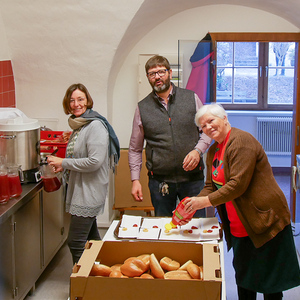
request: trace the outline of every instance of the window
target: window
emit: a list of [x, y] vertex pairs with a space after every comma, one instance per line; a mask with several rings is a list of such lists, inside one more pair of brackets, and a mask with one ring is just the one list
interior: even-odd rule
[[223, 42], [221, 41], [216, 43], [216, 100], [226, 108], [249, 109], [277, 109], [292, 110], [293, 100], [295, 70], [294, 66], [295, 56], [295, 42]]

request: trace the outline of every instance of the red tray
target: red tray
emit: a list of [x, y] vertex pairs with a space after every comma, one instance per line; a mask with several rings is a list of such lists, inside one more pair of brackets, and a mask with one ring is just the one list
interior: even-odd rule
[[62, 141], [61, 136], [62, 138], [63, 131], [41, 131], [40, 134], [40, 153], [49, 154], [53, 153], [57, 148], [59, 150], [56, 154], [57, 157], [65, 158], [65, 155], [67, 144], [67, 142]]

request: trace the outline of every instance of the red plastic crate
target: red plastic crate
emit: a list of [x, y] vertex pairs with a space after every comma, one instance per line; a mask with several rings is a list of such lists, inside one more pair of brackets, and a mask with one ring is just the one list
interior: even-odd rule
[[59, 150], [58, 151], [55, 156], [59, 157], [64, 158], [66, 152], [67, 142], [62, 141], [62, 137], [63, 131], [41, 131], [40, 134], [40, 151], [41, 155], [42, 153], [47, 155], [52, 153], [57, 149]]

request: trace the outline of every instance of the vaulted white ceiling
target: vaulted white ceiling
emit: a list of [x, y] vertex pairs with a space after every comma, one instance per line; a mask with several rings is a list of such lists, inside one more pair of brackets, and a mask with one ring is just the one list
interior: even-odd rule
[[[300, 28], [300, 0], [160, 0], [112, 0], [108, 1], [100, 0], [0, 0], [0, 36], [2, 33], [2, 58], [12, 59], [16, 85], [17, 102], [25, 112], [31, 111], [27, 103], [37, 107], [44, 99], [61, 99], [68, 85], [78, 81], [83, 82], [88, 81], [91, 87], [90, 93], [100, 95], [100, 100], [102, 111], [108, 111], [107, 104], [111, 99], [116, 77], [125, 58], [138, 41], [160, 23], [180, 12], [196, 7], [218, 4], [230, 4], [250, 7], [262, 10], [280, 16]], [[59, 112], [58, 119], [64, 113]], [[42, 111], [45, 115], [49, 115], [50, 110], [46, 113]], [[55, 110], [51, 114], [58, 114]], [[8, 57], [3, 57], [4, 52]]]

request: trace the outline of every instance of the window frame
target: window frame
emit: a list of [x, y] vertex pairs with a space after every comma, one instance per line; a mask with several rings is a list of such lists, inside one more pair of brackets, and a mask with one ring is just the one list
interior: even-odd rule
[[[298, 62], [299, 54], [298, 49], [300, 38], [300, 33], [257, 33], [253, 32], [245, 33], [221, 32], [214, 32], [209, 34], [212, 38], [213, 48], [216, 54], [216, 48], [217, 42], [263, 42], [267, 43], [272, 42], [296, 42], [295, 51], [295, 64], [294, 97], [294, 101], [292, 102], [298, 101], [300, 97], [299, 93], [299, 82], [297, 74], [300, 74], [299, 66]], [[227, 110], [260, 110], [275, 111], [279, 110], [286, 111], [293, 111], [293, 105], [269, 105], [259, 99], [257, 105], [249, 104], [221, 104]], [[213, 82], [214, 98], [215, 103], [216, 101], [216, 77]], [[259, 85], [258, 88], [260, 93], [262, 93], [262, 85], [260, 79], [258, 81]], [[264, 56], [269, 49], [266, 49], [269, 47], [264, 47]], [[216, 75], [216, 64], [214, 64], [214, 72]], [[266, 97], [265, 93], [268, 91], [265, 88], [265, 92], [262, 97]]]

